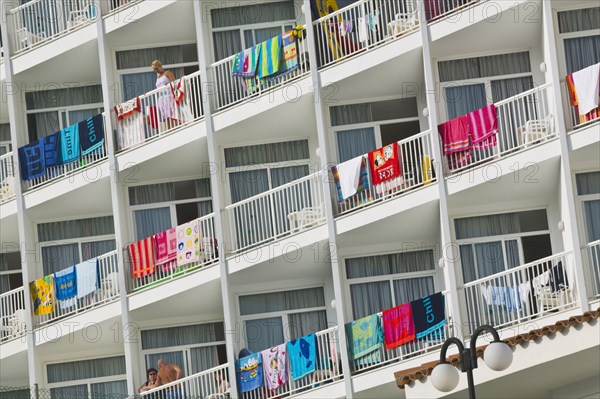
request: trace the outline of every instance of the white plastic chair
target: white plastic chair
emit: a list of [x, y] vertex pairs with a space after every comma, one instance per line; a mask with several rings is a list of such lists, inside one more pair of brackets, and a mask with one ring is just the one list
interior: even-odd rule
[[525, 146], [544, 139], [551, 135], [553, 131], [553, 116], [554, 115], [550, 114], [541, 120], [531, 120], [527, 121], [522, 132], [522, 139]]
[[113, 272], [108, 274], [106, 278], [102, 280], [101, 289], [101, 300], [105, 300], [113, 297], [118, 295], [119, 291], [118, 272]]

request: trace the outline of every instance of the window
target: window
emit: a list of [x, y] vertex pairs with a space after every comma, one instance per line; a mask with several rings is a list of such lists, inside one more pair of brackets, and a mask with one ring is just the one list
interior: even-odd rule
[[3, 123], [1, 124], [0, 125], [0, 156], [4, 155], [9, 152], [11, 151], [11, 145], [10, 124], [8, 123]]
[[218, 8], [211, 10], [211, 18], [214, 54], [214, 60], [219, 61], [247, 48], [290, 30], [294, 23], [295, 18], [294, 1], [283, 1], [263, 4], [255, 4], [236, 7]]
[[9, 291], [23, 286], [20, 253], [18, 252], [13, 252], [11, 253], [4, 253], [0, 254], [0, 293], [5, 293]]
[[396, 253], [355, 258], [349, 258], [345, 260], [346, 274], [352, 306], [352, 312], [354, 320], [362, 318], [434, 293], [435, 262], [432, 249], [412, 252]]
[[132, 211], [133, 223], [136, 240], [140, 240], [168, 229], [212, 213], [212, 205], [210, 183], [210, 179], [189, 180], [129, 187], [129, 202]]
[[104, 398], [109, 394], [123, 397], [127, 397], [127, 388], [125, 362], [124, 356], [111, 357], [53, 364], [48, 364], [46, 368], [47, 372], [48, 385], [51, 399], [74, 398]]
[[126, 101], [156, 89], [156, 74], [150, 67], [152, 61], [156, 59], [160, 60], [164, 67], [172, 72], [176, 78], [191, 74], [199, 70], [197, 50], [197, 45], [194, 43], [171, 46], [119, 51], [116, 52], [116, 60], [118, 72], [122, 86], [121, 100]]
[[76, 123], [103, 112], [102, 85], [91, 85], [30, 92], [26, 93], [27, 117], [29, 141], [32, 142]]
[[600, 171], [593, 172], [583, 173], [576, 175], [577, 192], [579, 200], [581, 204], [584, 220], [585, 230], [587, 242], [592, 242], [600, 240]]
[[600, 35], [597, 33], [600, 28], [600, 7], [582, 9], [559, 12], [558, 17], [559, 33], [564, 45], [566, 69], [566, 74], [570, 74], [600, 62]]
[[174, 363], [181, 367], [185, 377], [218, 366], [227, 362], [225, 342], [224, 326], [222, 322], [171, 327], [141, 331], [142, 355], [147, 369], [153, 367], [158, 369], [157, 364], [158, 360], [162, 359], [168, 363]]
[[336, 143], [338, 161], [342, 162], [364, 154], [393, 142], [402, 140], [420, 132], [420, 127], [417, 108], [416, 98], [408, 98], [335, 106], [330, 107], [330, 120]]
[[473, 281], [552, 255], [552, 251], [546, 209], [455, 219], [455, 230], [459, 248], [464, 283]]
[[323, 330], [327, 329], [327, 320], [325, 306], [324, 292], [322, 287], [248, 295], [239, 296], [240, 316], [243, 323], [245, 344], [247, 348], [254, 352], [258, 352], [294, 339]]
[[101, 217], [37, 224], [38, 238], [40, 242], [44, 276], [61, 270], [65, 268], [110, 252], [116, 249], [114, 234], [114, 224], [112, 216]]

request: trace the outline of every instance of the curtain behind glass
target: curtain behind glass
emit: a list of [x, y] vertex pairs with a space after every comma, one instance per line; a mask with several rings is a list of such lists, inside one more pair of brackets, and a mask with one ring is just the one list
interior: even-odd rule
[[500, 214], [463, 218], [455, 219], [455, 223], [456, 239], [462, 239], [519, 233], [521, 231], [518, 213], [507, 213], [505, 214]]
[[[42, 112], [31, 114], [28, 118], [28, 129], [30, 141], [34, 141], [47, 136], [55, 132], [60, 130], [59, 113], [56, 111], [52, 111], [48, 112]], [[31, 123], [31, 118], [33, 118], [35, 122], [35, 127]]]
[[588, 242], [592, 242], [600, 239], [600, 200], [595, 200], [591, 201], [584, 201], [584, 210], [586, 221], [586, 225], [588, 240]]
[[38, 240], [41, 242], [94, 236], [103, 235], [109, 235], [114, 234], [114, 224], [112, 216], [93, 218], [44, 223], [38, 224]]
[[352, 124], [364, 123], [373, 121], [372, 108], [371, 103], [361, 103], [359, 104], [354, 104], [335, 106], [330, 107], [331, 126], [347, 125]]
[[306, 165], [302, 165], [298, 166], [293, 166], [278, 168], [270, 168], [272, 188], [274, 188], [299, 179], [308, 175], [309, 173], [309, 167]]
[[376, 149], [375, 132], [373, 127], [369, 127], [367, 128], [355, 129], [336, 132], [336, 136], [338, 149], [338, 154], [339, 162], [341, 163], [367, 153]]
[[80, 262], [79, 253], [79, 245], [75, 243], [74, 244], [54, 245], [52, 246], [42, 247], [42, 259], [44, 276], [51, 274], [77, 264]]
[[395, 299], [395, 305], [397, 306], [435, 293], [433, 277], [419, 277], [421, 278], [416, 278], [393, 280]]
[[501, 54], [495, 55], [438, 62], [438, 68], [441, 82], [457, 81], [495, 76], [506, 75], [531, 72], [531, 68], [529, 56], [529, 52], [520, 52], [518, 53]]
[[120, 381], [114, 381], [101, 383], [97, 383], [91, 384], [91, 399], [124, 398], [128, 396], [127, 387], [127, 380], [122, 380]]
[[567, 39], [564, 40], [565, 50], [565, 55], [567, 67], [567, 73], [570, 74], [600, 62], [600, 35]]
[[240, 33], [240, 31], [236, 29], [236, 30], [213, 32], [213, 36], [214, 52], [215, 61], [219, 61], [224, 59], [242, 50], [242, 43]]
[[31, 110], [47, 108], [75, 106], [84, 104], [103, 103], [102, 90], [101, 85], [91, 85], [89, 86], [83, 86], [30, 92], [26, 93], [26, 101], [27, 109]]
[[191, 359], [191, 374], [193, 374], [215, 367], [219, 365], [218, 354], [216, 346], [209, 346], [211, 347], [192, 348], [190, 349]]
[[501, 272], [505, 270], [502, 248], [502, 244], [501, 240], [496, 242], [474, 244], [478, 274], [478, 278], [482, 278]]
[[281, 316], [261, 319], [249, 320], [245, 321], [245, 332], [247, 347], [249, 349], [253, 352], [259, 352], [285, 342], [283, 331], [283, 324]]
[[576, 175], [576, 179], [577, 191], [578, 195], [600, 194], [600, 171], [594, 171], [596, 172], [581, 173]]
[[533, 77], [522, 77], [520, 78], [513, 78], [509, 79], [495, 80], [491, 81], [492, 97], [493, 102], [496, 103], [503, 100], [514, 96], [533, 88]]
[[92, 109], [76, 110], [68, 110], [68, 126], [78, 123], [87, 119], [100, 113], [98, 108], [90, 108]]
[[518, 247], [518, 240], [510, 240], [505, 242], [505, 248], [507, 259], [507, 265], [509, 269], [520, 266], [520, 261]]
[[10, 124], [8, 123], [0, 123], [0, 141], [9, 141], [11, 140], [10, 129]]
[[136, 229], [136, 241], [138, 241], [166, 230], [170, 229], [172, 226], [170, 207], [162, 207], [164, 208], [147, 209], [134, 211], [134, 218]]
[[460, 245], [459, 249], [460, 251], [460, 260], [462, 269], [463, 279], [463, 283], [467, 283], [476, 280], [477, 278], [475, 263], [473, 252], [473, 246], [469, 244], [467, 245]]
[[150, 69], [151, 62], [156, 59], [160, 60], [163, 65], [177, 64], [198, 61], [197, 50], [197, 45], [194, 43], [189, 44], [140, 49], [117, 51], [116, 53], [117, 69], [146, 68]]
[[589, 8], [559, 12], [558, 15], [559, 33], [565, 33], [589, 30], [600, 29], [600, 7], [593, 8]]
[[320, 331], [327, 329], [327, 318], [325, 309], [324, 310], [316, 311], [290, 314], [288, 317], [290, 325], [286, 327], [286, 332], [288, 332], [289, 339], [292, 340]]
[[75, 380], [95, 378], [117, 375], [121, 375], [126, 374], [125, 364], [125, 360], [124, 356], [117, 356], [115, 357], [93, 359], [47, 365], [48, 383], [62, 382]]
[[481, 109], [487, 105], [486, 93], [484, 84], [474, 84], [472, 85], [467, 85], [448, 87], [444, 89], [448, 113], [448, 120], [450, 120], [466, 114], [475, 110]]
[[164, 361], [169, 364], [175, 364], [179, 366], [182, 370], [184, 375], [181, 377], [185, 377], [186, 369], [187, 369], [184, 358], [184, 351], [174, 351], [172, 352], [167, 352], [152, 354], [147, 354], [145, 357], [146, 365], [146, 369], [153, 367], [158, 370], [158, 360], [162, 359]]
[[274, 143], [254, 145], [242, 147], [225, 148], [225, 153], [226, 167], [234, 167], [265, 164], [299, 160], [308, 160], [310, 157], [308, 144], [308, 140], [297, 140]]
[[418, 251], [372, 256], [357, 258], [348, 258], [345, 260], [346, 266], [346, 275], [348, 279], [370, 277], [413, 272], [432, 271], [436, 267], [432, 250], [424, 250]]
[[269, 190], [269, 185], [267, 171], [266, 169], [261, 169], [257, 170], [252, 170], [228, 173], [230, 183], [231, 195], [231, 200], [233, 204], [241, 201]]
[[72, 386], [56, 388], [50, 388], [50, 395], [51, 399], [66, 399], [87, 398], [88, 396], [87, 385], [76, 385]]
[[142, 72], [125, 74], [121, 75], [122, 83], [122, 101], [127, 101], [136, 97], [140, 96], [153, 90], [156, 88], [156, 73], [151, 71], [152, 72]]
[[24, 389], [5, 391], [0, 391], [0, 399], [31, 399], [31, 394], [30, 389], [26, 388], [28, 389]]
[[116, 244], [115, 240], [104, 240], [102, 241], [85, 242], [81, 243], [81, 247], [82, 261], [95, 258], [102, 255], [106, 254], [116, 249]]
[[138, 205], [162, 202], [169, 202], [175, 200], [175, 183], [171, 182], [163, 183], [139, 186], [129, 187], [129, 199], [130, 205]]
[[212, 28], [220, 28], [234, 26], [254, 24], [270, 22], [296, 19], [294, 5], [294, 1], [283, 1], [279, 2], [260, 4], [255, 4], [239, 7], [217, 8], [210, 11], [211, 15]]
[[266, 293], [260, 294], [244, 295], [239, 297], [240, 307], [240, 315], [245, 315], [274, 312], [296, 310], [298, 309], [320, 307], [325, 306], [323, 288], [320, 287], [302, 289], [287, 291]]
[[352, 305], [353, 316], [355, 320], [380, 312], [383, 310], [393, 307], [390, 285], [388, 281], [378, 281], [380, 282], [375, 282], [356, 284], [351, 284], [350, 289]]
[[245, 30], [244, 33], [245, 47], [248, 48], [282, 34], [282, 30], [281, 27], [272, 27], [268, 28], [249, 30]]
[[158, 348], [200, 344], [221, 341], [225, 341], [223, 322], [217, 322], [215, 323], [210, 323], [182, 326], [145, 330], [141, 330], [142, 349], [154, 349]]

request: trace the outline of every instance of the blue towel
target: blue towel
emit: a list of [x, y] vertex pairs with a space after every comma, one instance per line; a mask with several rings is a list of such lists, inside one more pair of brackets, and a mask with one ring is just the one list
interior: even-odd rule
[[55, 273], [54, 272], [54, 277], [56, 289], [56, 299], [61, 300], [66, 300], [73, 297], [77, 294], [77, 283], [76, 279], [75, 266], [72, 266]]
[[44, 159], [45, 167], [48, 168], [48, 167], [60, 165], [60, 134], [61, 133], [57, 132], [52, 134], [41, 139], [43, 143], [44, 151]]
[[310, 334], [287, 343], [288, 354], [289, 362], [291, 370], [292, 380], [295, 381], [316, 370], [316, 338], [315, 334]]
[[249, 392], [262, 386], [264, 382], [262, 364], [262, 357], [260, 353], [255, 353], [240, 359], [236, 360], [237, 379], [240, 392]]
[[80, 150], [80, 146], [78, 130], [78, 124], [75, 124], [61, 130], [60, 133], [61, 161], [61, 165], [75, 161], [79, 159], [81, 154]]
[[44, 156], [43, 141], [39, 140], [19, 148], [18, 153], [21, 175], [22, 180], [30, 180], [42, 177], [45, 173], [45, 165]]
[[84, 156], [92, 152], [101, 148], [104, 144], [104, 123], [102, 114], [98, 114], [83, 121], [78, 123], [79, 136], [81, 147], [81, 155]]

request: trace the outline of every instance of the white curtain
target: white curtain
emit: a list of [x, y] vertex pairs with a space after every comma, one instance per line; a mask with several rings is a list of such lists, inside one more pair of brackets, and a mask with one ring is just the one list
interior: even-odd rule
[[271, 318], [266, 318], [250, 320], [245, 321], [245, 329], [246, 347], [253, 352], [259, 352], [263, 350], [285, 342], [283, 331], [283, 322], [281, 317], [269, 317]]
[[224, 326], [221, 321], [216, 323], [209, 323], [154, 329], [141, 331], [142, 350], [152, 349], [208, 343], [221, 341], [225, 341]]
[[125, 360], [124, 356], [112, 357], [60, 363], [47, 365], [47, 373], [48, 383], [57, 383], [69, 381], [83, 380], [95, 378], [126, 374], [125, 364]]
[[67, 239], [114, 234], [114, 224], [112, 216], [90, 218], [38, 224], [38, 239], [40, 242], [49, 241], [55, 241]]
[[220, 365], [218, 354], [217, 346], [208, 346], [210, 347], [190, 348], [191, 362], [191, 373], [194, 374]]
[[367, 153], [376, 149], [375, 131], [373, 127], [368, 127], [366, 128], [353, 129], [336, 132], [336, 136], [338, 151], [339, 162], [341, 163]]

